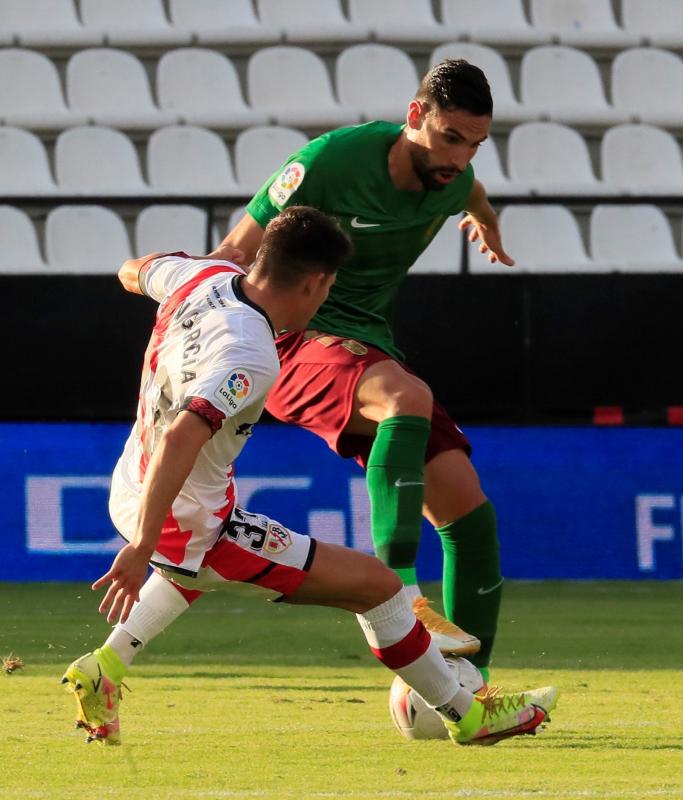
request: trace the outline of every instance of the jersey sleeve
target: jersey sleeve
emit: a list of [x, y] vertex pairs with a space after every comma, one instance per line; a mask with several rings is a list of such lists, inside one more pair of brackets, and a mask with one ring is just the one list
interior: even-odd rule
[[[207, 421], [214, 433], [219, 430], [226, 418], [235, 416], [254, 406], [258, 416], [263, 408], [265, 398], [279, 373], [279, 366], [270, 331], [255, 331], [243, 330], [236, 336], [224, 330], [203, 345], [194, 375], [186, 384], [182, 408], [197, 413]], [[264, 342], [265, 346], [259, 346], [259, 341]]]
[[327, 146], [328, 137], [324, 135], [313, 140], [293, 155], [267, 180], [248, 204], [245, 211], [263, 228], [288, 205], [309, 205], [321, 208], [321, 194], [324, 189], [325, 181], [324, 161], [320, 158]]
[[150, 259], [142, 265], [138, 275], [139, 287], [143, 294], [161, 303], [164, 298], [172, 294], [181, 286], [189, 281], [211, 265], [217, 266], [225, 265], [227, 271], [233, 270], [243, 273], [242, 268], [228, 262], [218, 261], [207, 259], [194, 259], [181, 252], [160, 255]]

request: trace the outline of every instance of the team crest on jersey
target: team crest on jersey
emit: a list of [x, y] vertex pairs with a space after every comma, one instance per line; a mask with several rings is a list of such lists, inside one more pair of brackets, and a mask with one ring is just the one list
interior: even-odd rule
[[280, 175], [275, 180], [269, 188], [269, 195], [274, 204], [278, 206], [283, 206], [294, 193], [301, 184], [305, 175], [305, 168], [303, 164], [298, 161], [288, 165]]
[[358, 356], [362, 356], [368, 354], [368, 348], [360, 342], [350, 339], [342, 341], [341, 346], [348, 350], [350, 352]]
[[253, 385], [253, 380], [249, 372], [242, 368], [238, 368], [231, 371], [225, 380], [220, 384], [215, 393], [216, 396], [228, 410], [228, 414], [235, 414], [241, 407], [252, 391]]
[[264, 549], [267, 553], [274, 554], [280, 554], [290, 547], [292, 540], [290, 532], [278, 524], [270, 523], [268, 527], [268, 532], [265, 540]]

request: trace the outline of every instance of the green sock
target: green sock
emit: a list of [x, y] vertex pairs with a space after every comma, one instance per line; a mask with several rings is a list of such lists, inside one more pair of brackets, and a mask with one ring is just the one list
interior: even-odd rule
[[487, 501], [464, 517], [438, 529], [444, 554], [443, 577], [443, 599], [446, 616], [467, 631], [481, 639], [481, 650], [469, 658], [478, 668], [486, 667], [489, 663], [495, 637], [502, 592], [503, 579], [501, 575], [495, 510], [491, 502]]
[[414, 570], [421, 529], [422, 507], [424, 496], [424, 459], [431, 428], [430, 420], [415, 416], [398, 416], [384, 420], [378, 425], [374, 442], [369, 455], [366, 477], [371, 509], [371, 533], [376, 555], [389, 566], [397, 570], [403, 581], [416, 582]]
[[109, 645], [104, 644], [100, 649], [93, 651], [100, 656], [100, 661], [108, 677], [117, 684], [120, 684], [126, 673], [126, 666], [113, 648]]

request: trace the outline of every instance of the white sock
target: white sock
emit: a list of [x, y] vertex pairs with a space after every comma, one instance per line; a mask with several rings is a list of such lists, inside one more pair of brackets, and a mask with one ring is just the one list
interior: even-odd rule
[[412, 602], [404, 586], [399, 592], [387, 601], [357, 617], [372, 651], [380, 661], [399, 675], [424, 698], [426, 702], [434, 707], [454, 707], [461, 717], [468, 710], [473, 700], [473, 695], [461, 686], [422, 624], [418, 622], [412, 611]]
[[412, 584], [410, 585], [404, 585], [404, 589], [412, 607], [412, 603], [414, 600], [423, 596], [422, 592], [418, 584]]
[[189, 604], [170, 582], [155, 572], [146, 582], [140, 592], [140, 601], [135, 603], [126, 622], [117, 624], [105, 644], [111, 646], [126, 665], [130, 665], [139, 651], [167, 627], [188, 608]]

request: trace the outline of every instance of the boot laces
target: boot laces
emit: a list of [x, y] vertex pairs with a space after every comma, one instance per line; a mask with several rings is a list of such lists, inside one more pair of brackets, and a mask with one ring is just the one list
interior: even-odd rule
[[475, 696], [475, 700], [481, 703], [484, 707], [482, 722], [486, 720], [487, 716], [492, 717], [496, 717], [506, 713], [518, 711], [527, 705], [526, 697], [524, 693], [503, 694], [501, 688], [496, 686], [491, 686], [486, 688], [484, 694]]

